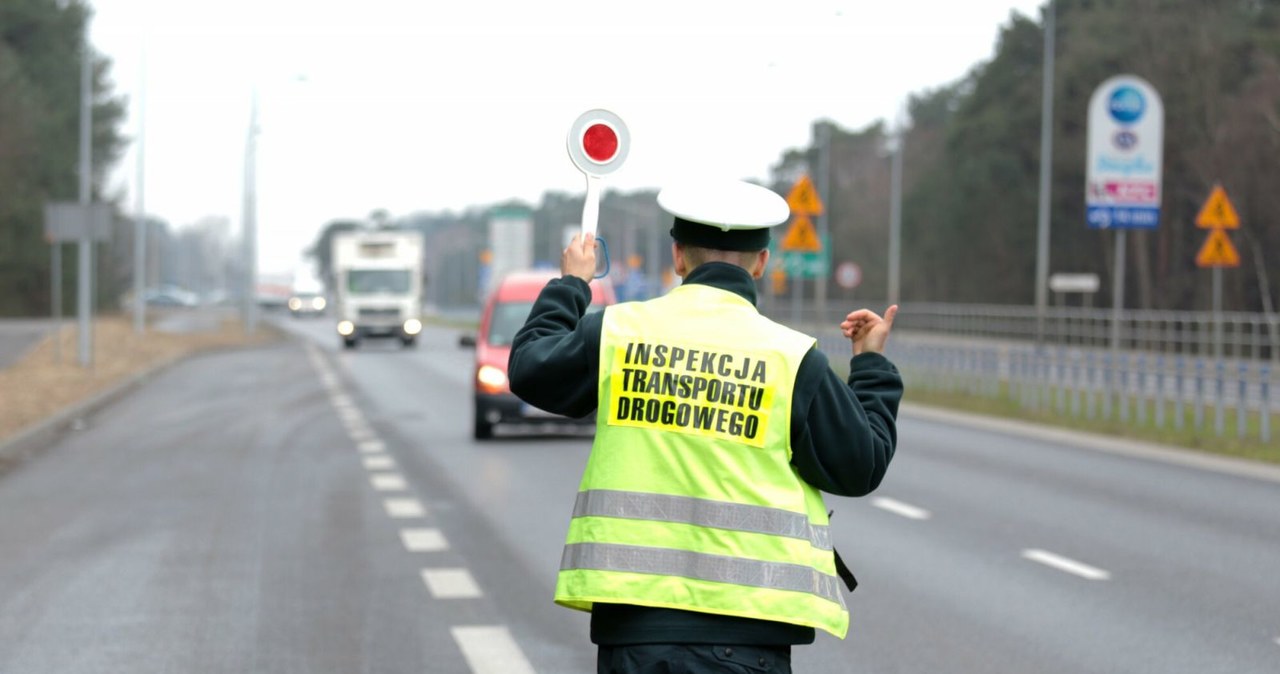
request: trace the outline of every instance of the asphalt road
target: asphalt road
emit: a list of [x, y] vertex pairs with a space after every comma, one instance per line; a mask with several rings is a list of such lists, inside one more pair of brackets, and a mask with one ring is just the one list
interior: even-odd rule
[[[181, 364], [87, 420], [85, 427], [0, 480], [0, 672], [496, 672], [588, 673], [595, 670], [585, 615], [556, 607], [550, 599], [563, 538], [589, 440], [579, 436], [504, 437], [480, 444], [470, 440], [470, 352], [456, 347], [457, 331], [430, 329], [412, 351], [390, 342], [344, 352], [326, 320], [281, 320], [300, 339], [271, 348], [203, 356]], [[832, 498], [834, 540], [862, 583], [848, 599], [853, 614], [850, 635], [844, 642], [825, 636], [795, 652], [796, 672], [1138, 672], [1280, 672], [1280, 483], [907, 415], [902, 421], [899, 454], [879, 492], [866, 499]]]
[[52, 319], [35, 318], [31, 319], [0, 319], [0, 368], [6, 367], [17, 361], [39, 342], [42, 338], [52, 330], [54, 323]]

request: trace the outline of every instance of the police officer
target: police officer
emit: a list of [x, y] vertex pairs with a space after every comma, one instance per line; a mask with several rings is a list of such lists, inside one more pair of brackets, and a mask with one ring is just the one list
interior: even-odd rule
[[592, 612], [590, 638], [598, 647], [598, 672], [790, 672], [791, 645], [813, 643], [816, 628], [843, 639], [850, 621], [838, 578], [852, 579], [837, 562], [821, 493], [861, 497], [877, 488], [895, 451], [897, 410], [904, 386], [895, 367], [882, 353], [898, 307], [890, 306], [882, 317], [865, 308], [849, 313], [839, 327], [853, 348], [847, 382], [835, 374], [813, 338], [767, 319], [756, 310], [756, 280], [762, 278], [768, 261], [769, 228], [789, 218], [788, 204], [773, 191], [741, 180], [668, 187], [658, 194], [658, 204], [673, 217], [673, 262], [682, 284], [655, 300], [617, 304], [587, 315], [596, 260], [594, 238], [575, 237], [562, 254], [561, 277], [547, 283], [514, 341], [509, 361], [510, 389], [526, 402], [552, 412], [581, 417], [597, 410], [596, 434], [573, 509], [554, 599], [559, 605]]

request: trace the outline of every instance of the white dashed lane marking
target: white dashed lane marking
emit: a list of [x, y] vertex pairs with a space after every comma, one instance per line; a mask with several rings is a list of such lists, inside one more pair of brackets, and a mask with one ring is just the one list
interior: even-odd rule
[[431, 528], [423, 528], [421, 529], [402, 529], [400, 535], [405, 548], [412, 552], [424, 552], [445, 550], [449, 548], [449, 544], [440, 530]]
[[883, 497], [876, 497], [871, 500], [873, 506], [910, 519], [921, 520], [929, 519], [931, 516], [930, 512], [921, 508], [889, 498]]
[[506, 627], [500, 626], [459, 626], [451, 628], [451, 634], [458, 645], [473, 674], [535, 674], [535, 671], [522, 652]]
[[403, 491], [408, 487], [404, 477], [396, 473], [378, 473], [370, 476], [370, 481], [374, 489], [380, 491]]
[[363, 458], [363, 465], [368, 470], [385, 470], [394, 468], [395, 464], [391, 456], [384, 455], [372, 455]]
[[1110, 580], [1111, 574], [1107, 571], [1048, 551], [1037, 549], [1027, 549], [1022, 552], [1022, 557], [1058, 570], [1090, 580]]
[[425, 516], [425, 510], [421, 504], [417, 499], [409, 498], [393, 498], [384, 500], [384, 507], [389, 517], [396, 518], [416, 518]]
[[369, 439], [358, 443], [359, 451], [363, 453], [379, 453], [385, 451], [385, 445], [382, 441], [375, 439]]
[[482, 592], [467, 568], [431, 568], [421, 570], [422, 579], [433, 597], [439, 599], [474, 598], [483, 596]]

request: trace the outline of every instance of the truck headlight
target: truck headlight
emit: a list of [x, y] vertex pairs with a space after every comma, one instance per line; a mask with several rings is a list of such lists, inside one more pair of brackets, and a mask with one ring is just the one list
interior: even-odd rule
[[416, 335], [421, 332], [423, 326], [420, 320], [413, 318], [404, 321], [403, 328], [404, 332], [409, 335]]
[[315, 311], [323, 311], [326, 305], [326, 300], [322, 297], [316, 297], [312, 299], [312, 306]]
[[301, 309], [302, 303], [301, 299], [296, 297], [289, 298], [288, 305], [289, 309], [293, 311], [297, 311]]
[[338, 323], [337, 330], [340, 335], [345, 337], [353, 334], [355, 329], [354, 325], [351, 321], [343, 320]]

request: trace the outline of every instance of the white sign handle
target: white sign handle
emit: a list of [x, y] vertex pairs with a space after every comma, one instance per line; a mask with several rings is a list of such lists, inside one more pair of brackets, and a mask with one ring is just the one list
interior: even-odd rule
[[584, 202], [581, 229], [583, 236], [594, 238], [598, 229], [599, 207], [600, 202], [601, 180], [598, 176], [586, 174], [587, 184]]

